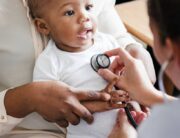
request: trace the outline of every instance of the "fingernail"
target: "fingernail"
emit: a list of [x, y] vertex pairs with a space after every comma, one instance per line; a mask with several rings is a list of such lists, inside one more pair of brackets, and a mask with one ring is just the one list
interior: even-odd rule
[[94, 120], [93, 115], [89, 120], [89, 122], [87, 123], [91, 124]]
[[90, 124], [94, 121], [94, 119], [92, 115], [91, 117], [84, 119], [87, 120], [87, 123]]
[[122, 107], [119, 111], [120, 114], [124, 113], [125, 111]]

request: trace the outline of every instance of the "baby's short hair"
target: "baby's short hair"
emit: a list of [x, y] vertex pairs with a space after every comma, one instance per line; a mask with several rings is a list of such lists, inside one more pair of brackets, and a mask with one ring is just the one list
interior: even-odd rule
[[33, 18], [39, 17], [42, 13], [42, 9], [49, 4], [46, 3], [52, 1], [50, 0], [27, 0], [27, 2], [30, 12], [30, 14], [32, 17]]

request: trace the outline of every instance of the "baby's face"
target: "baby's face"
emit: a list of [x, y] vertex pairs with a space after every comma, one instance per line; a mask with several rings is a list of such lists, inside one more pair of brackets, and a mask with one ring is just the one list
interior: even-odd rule
[[50, 36], [55, 42], [58, 47], [63, 50], [73, 52], [77, 51], [81, 51], [92, 45], [93, 41], [93, 36], [95, 32], [96, 28], [95, 18], [92, 16], [92, 12], [93, 4], [91, 0], [52, 0], [52, 1], [48, 7], [50, 8], [45, 10], [46, 14], [43, 18], [46, 22], [48, 26], [49, 30], [49, 34]]

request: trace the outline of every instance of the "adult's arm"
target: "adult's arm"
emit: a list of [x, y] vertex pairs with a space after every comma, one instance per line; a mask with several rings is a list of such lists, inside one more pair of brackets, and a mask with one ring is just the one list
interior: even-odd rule
[[[163, 96], [162, 92], [158, 91], [152, 84], [148, 76], [144, 66], [141, 61], [134, 58], [127, 52], [123, 49], [119, 48], [120, 49], [116, 49], [106, 52], [107, 55], [111, 57], [112, 56], [117, 56], [117, 57], [112, 64], [110, 68], [112, 70], [99, 70], [99, 74], [107, 80], [110, 81], [116, 77], [120, 78], [119, 79], [118, 83], [116, 84], [117, 86], [118, 87], [128, 92], [130, 97], [134, 100], [139, 102], [139, 103], [147, 106], [151, 106], [155, 104], [162, 103], [163, 101]], [[175, 100], [175, 98], [170, 96], [167, 96], [169, 100]], [[118, 75], [114, 74], [118, 72]]]
[[4, 122], [0, 121], [0, 135], [4, 135], [10, 131], [20, 122], [21, 122], [24, 117], [33, 112], [37, 112], [38, 113], [47, 120], [51, 122], [55, 122], [61, 124], [61, 120], [66, 120], [74, 125], [79, 123], [79, 117], [85, 120], [89, 123], [93, 122], [93, 118], [91, 114], [79, 101], [84, 101], [88, 100], [89, 101], [93, 100], [108, 101], [110, 97], [109, 95], [102, 93], [91, 92], [87, 93], [79, 91], [77, 95], [73, 93], [78, 91], [75, 90], [65, 84], [60, 82], [50, 81], [45, 81], [43, 82], [35, 82], [27, 84], [5, 91], [1, 93], [1, 100], [0, 98], [1, 108], [0, 113], [2, 113], [7, 120], [3, 121]]

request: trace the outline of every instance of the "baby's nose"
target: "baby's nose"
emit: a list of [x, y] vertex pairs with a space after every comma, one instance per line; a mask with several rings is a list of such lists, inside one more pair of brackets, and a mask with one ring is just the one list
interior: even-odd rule
[[90, 21], [90, 20], [89, 16], [85, 13], [82, 13], [79, 20], [80, 24], [86, 22]]

